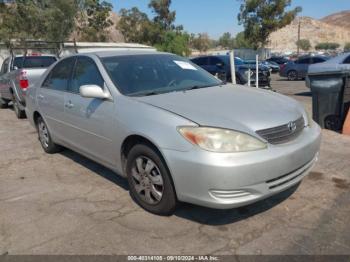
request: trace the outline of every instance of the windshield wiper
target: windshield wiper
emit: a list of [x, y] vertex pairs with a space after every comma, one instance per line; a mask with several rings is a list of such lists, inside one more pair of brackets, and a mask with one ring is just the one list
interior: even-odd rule
[[145, 96], [149, 96], [156, 95], [164, 93], [165, 92], [159, 91], [151, 91], [147, 92], [143, 91], [144, 92], [138, 92], [129, 94], [129, 96], [141, 97]]
[[199, 89], [211, 87], [218, 86], [220, 86], [224, 84], [224, 82], [220, 82], [222, 83], [209, 85], [205, 85], [199, 86], [201, 85], [195, 85], [185, 89], [184, 91]]

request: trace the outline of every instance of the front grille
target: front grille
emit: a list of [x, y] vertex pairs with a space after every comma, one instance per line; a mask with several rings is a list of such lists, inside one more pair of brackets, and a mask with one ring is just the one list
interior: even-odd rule
[[303, 130], [305, 126], [305, 122], [303, 116], [295, 121], [292, 121], [284, 125], [283, 125], [276, 127], [260, 130], [256, 131], [256, 133], [266, 140], [268, 142], [272, 144], [279, 144], [288, 142], [296, 138]]

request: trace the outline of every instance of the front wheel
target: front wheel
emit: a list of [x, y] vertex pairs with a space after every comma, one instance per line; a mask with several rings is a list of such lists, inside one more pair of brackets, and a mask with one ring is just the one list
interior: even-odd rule
[[150, 146], [142, 144], [140, 144], [133, 147], [128, 154], [126, 168], [129, 187], [131, 196], [141, 207], [150, 212], [159, 215], [171, 215], [175, 210], [177, 202], [175, 190], [167, 167], [159, 153]]
[[47, 126], [42, 117], [38, 117], [37, 122], [36, 120], [38, 133], [40, 144], [41, 142], [42, 147], [46, 153], [51, 154], [53, 154], [61, 151], [62, 149], [62, 147], [58, 145], [53, 142]]

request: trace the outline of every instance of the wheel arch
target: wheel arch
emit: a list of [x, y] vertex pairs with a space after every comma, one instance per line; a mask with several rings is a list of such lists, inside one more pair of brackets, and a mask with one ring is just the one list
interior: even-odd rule
[[126, 176], [126, 166], [127, 156], [130, 151], [135, 145], [142, 144], [147, 145], [158, 153], [161, 159], [164, 163], [166, 168], [169, 172], [171, 181], [175, 190], [175, 194], [177, 198], [177, 192], [172, 173], [166, 159], [156, 143], [152, 141], [144, 136], [136, 134], [132, 134], [125, 138], [122, 144], [120, 149], [120, 153], [122, 169], [123, 172]]
[[38, 111], [34, 111], [32, 116], [33, 122], [35, 125], [36, 128], [37, 126], [37, 121], [39, 117], [42, 117], [40, 113]]

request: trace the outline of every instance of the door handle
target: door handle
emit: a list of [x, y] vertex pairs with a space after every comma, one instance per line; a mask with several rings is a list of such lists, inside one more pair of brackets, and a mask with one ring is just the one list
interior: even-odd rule
[[44, 96], [40, 94], [39, 93], [38, 98], [39, 100], [43, 100], [44, 98]]

